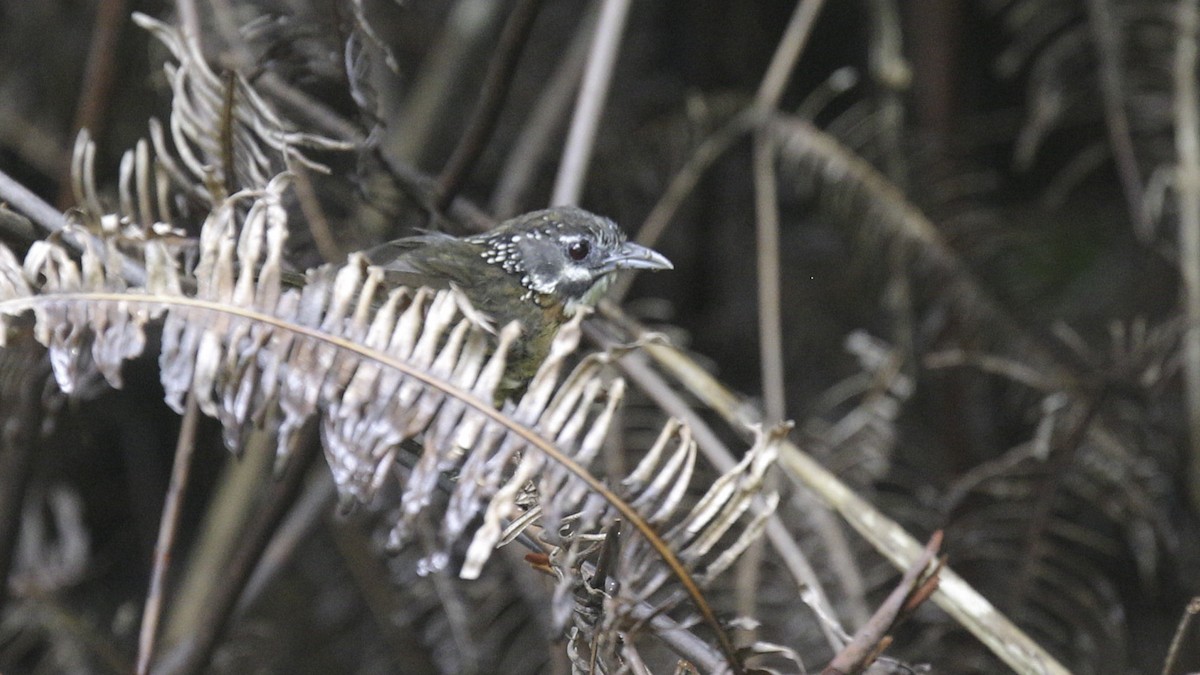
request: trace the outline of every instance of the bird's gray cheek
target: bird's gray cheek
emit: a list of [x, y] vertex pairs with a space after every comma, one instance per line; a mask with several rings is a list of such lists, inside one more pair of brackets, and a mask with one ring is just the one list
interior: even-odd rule
[[530, 280], [530, 286], [539, 293], [553, 293], [556, 289], [559, 279], [552, 266], [547, 264], [543, 264], [534, 266], [527, 271], [527, 275]]

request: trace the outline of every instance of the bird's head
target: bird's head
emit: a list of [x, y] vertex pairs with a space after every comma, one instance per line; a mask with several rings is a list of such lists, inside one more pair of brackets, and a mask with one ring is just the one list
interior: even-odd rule
[[654, 250], [629, 241], [613, 221], [575, 207], [557, 207], [552, 209], [528, 213], [509, 220], [487, 233], [471, 238], [486, 247], [481, 255], [488, 263], [502, 266], [506, 271], [518, 277], [529, 294], [550, 295], [563, 300], [567, 314], [573, 314], [582, 306], [593, 306], [611, 283], [617, 271], [623, 269], [673, 269], [671, 262]]

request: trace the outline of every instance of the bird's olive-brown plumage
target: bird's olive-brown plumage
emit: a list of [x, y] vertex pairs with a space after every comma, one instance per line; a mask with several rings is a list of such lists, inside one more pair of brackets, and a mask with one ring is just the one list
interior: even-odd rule
[[482, 234], [461, 238], [433, 232], [389, 242], [367, 252], [368, 261], [384, 269], [388, 286], [459, 288], [477, 309], [490, 317], [500, 327], [514, 320], [521, 324], [524, 334], [511, 351], [504, 389], [520, 390], [544, 359], [558, 326], [582, 307], [594, 305], [610, 285], [616, 272], [622, 269], [671, 269], [671, 263], [658, 252], [631, 242], [612, 221], [575, 207], [561, 207], [519, 215]]

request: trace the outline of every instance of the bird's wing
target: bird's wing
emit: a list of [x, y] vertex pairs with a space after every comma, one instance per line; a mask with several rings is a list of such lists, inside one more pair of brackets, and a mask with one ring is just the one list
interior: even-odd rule
[[443, 233], [428, 233], [391, 241], [369, 250], [365, 254], [370, 263], [385, 270], [385, 278], [389, 286], [427, 287], [445, 289], [452, 283], [464, 284], [470, 281], [463, 265], [463, 256], [475, 256], [474, 246], [464, 241]]

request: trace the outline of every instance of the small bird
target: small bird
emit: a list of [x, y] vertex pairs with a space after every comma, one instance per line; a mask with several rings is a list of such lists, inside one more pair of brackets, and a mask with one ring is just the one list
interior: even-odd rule
[[651, 249], [629, 241], [613, 221], [576, 207], [558, 207], [519, 215], [482, 234], [461, 238], [439, 233], [428, 233], [391, 241], [366, 252], [368, 261], [384, 270], [387, 285], [442, 289], [454, 286], [462, 291], [475, 308], [502, 326], [512, 321], [520, 322], [524, 335], [512, 348], [502, 390], [520, 392], [546, 356], [559, 326], [582, 308], [594, 306], [614, 280], [616, 272], [623, 269], [661, 270], [674, 268], [668, 259]]

